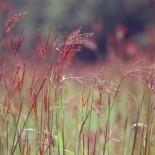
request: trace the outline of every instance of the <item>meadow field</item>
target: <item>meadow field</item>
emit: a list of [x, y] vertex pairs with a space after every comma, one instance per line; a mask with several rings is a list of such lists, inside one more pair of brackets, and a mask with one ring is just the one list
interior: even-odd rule
[[138, 55], [139, 58], [130, 59], [129, 61], [123, 60], [118, 57], [110, 54], [108, 59], [103, 63], [89, 65], [80, 63], [75, 65], [73, 58], [79, 51], [85, 40], [93, 37], [94, 33], [82, 33], [80, 27], [66, 35], [64, 35], [64, 39], [62, 43], [58, 45], [57, 41], [61, 32], [61, 29], [53, 36], [51, 36], [52, 26], [50, 26], [46, 36], [43, 36], [41, 32], [36, 33], [38, 37], [36, 49], [25, 49], [33, 52], [32, 57], [30, 54], [27, 59], [21, 56], [22, 47], [26, 39], [24, 36], [24, 28], [20, 30], [18, 35], [13, 36], [12, 30], [18, 21], [25, 16], [26, 13], [17, 13], [4, 23], [3, 30], [0, 35], [0, 47], [1, 51], [0, 58], [0, 155], [102, 155], [151, 155], [155, 154], [155, 107], [154, 103], [155, 83], [155, 66], [153, 61], [149, 61], [149, 58]]

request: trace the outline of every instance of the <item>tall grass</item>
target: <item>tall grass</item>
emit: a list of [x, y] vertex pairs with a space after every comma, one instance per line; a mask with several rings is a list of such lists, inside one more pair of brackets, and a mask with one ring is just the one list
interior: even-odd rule
[[[74, 55], [80, 51], [80, 47], [86, 39], [92, 37], [93, 33], [81, 33], [81, 28], [78, 28], [69, 35], [65, 35], [62, 43], [58, 45], [57, 41], [60, 31], [52, 38], [50, 35], [53, 27], [51, 25], [45, 39], [39, 31], [38, 34], [38, 48], [32, 52], [36, 52], [36, 56], [41, 54], [43, 63], [39, 59], [41, 66], [36, 62], [33, 63], [25, 60], [24, 62], [20, 58], [19, 53], [24, 40], [24, 29], [20, 32], [18, 40], [11, 36], [11, 31], [18, 20], [26, 14], [20, 13], [15, 15], [5, 23], [4, 30], [1, 35], [0, 46], [2, 52], [0, 58], [1, 58], [0, 65], [0, 124], [0, 154], [17, 155], [28, 155], [33, 154], [46, 155], [92, 155], [105, 154], [135, 155], [133, 154], [147, 155], [155, 153], [154, 145], [155, 141], [154, 136], [154, 93], [155, 89], [154, 84], [155, 74], [153, 65], [149, 66], [145, 65], [143, 60], [138, 60], [127, 67], [116, 77], [109, 76], [106, 68], [97, 69], [92, 73], [85, 75], [84, 70], [82, 75], [77, 76], [71, 75], [66, 72], [66, 67]], [[50, 63], [43, 62], [50, 56], [52, 57]], [[114, 69], [111, 67], [111, 74]]]

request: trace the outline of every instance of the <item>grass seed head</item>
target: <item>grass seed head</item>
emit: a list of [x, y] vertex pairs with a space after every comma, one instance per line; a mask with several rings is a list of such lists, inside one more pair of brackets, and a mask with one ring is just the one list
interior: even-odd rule
[[27, 14], [26, 12], [20, 13], [21, 12], [17, 13], [10, 19], [6, 22], [5, 28], [5, 32], [7, 32], [7, 33], [11, 31], [11, 30], [14, 26], [16, 22], [22, 18], [23, 16]]

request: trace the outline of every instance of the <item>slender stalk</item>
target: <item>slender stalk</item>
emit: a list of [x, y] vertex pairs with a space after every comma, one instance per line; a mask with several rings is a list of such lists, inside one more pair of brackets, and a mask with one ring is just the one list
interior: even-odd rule
[[14, 143], [15, 145], [15, 140], [17, 132], [19, 122], [22, 110], [24, 101], [24, 98], [22, 98], [21, 102], [21, 106], [20, 107], [18, 116], [16, 126], [14, 136], [13, 138], [12, 149], [11, 153], [12, 155], [15, 149], [14, 146], [15, 148]]
[[[124, 133], [123, 146], [123, 155], [125, 154], [125, 147], [126, 135], [127, 129], [128, 119], [127, 112], [126, 110], [126, 115], [124, 129]], [[128, 105], [128, 103], [126, 104]], [[127, 106], [127, 107], [128, 107], [129, 106]]]
[[65, 148], [64, 135], [64, 119], [63, 106], [63, 94], [62, 85], [61, 87], [61, 91], [60, 94], [61, 92], [60, 99], [61, 101], [60, 102], [61, 106], [60, 104], [61, 108], [61, 122], [62, 128], [61, 126], [62, 134], [62, 145], [63, 149], [62, 147], [63, 151], [63, 155], [65, 155]]
[[135, 148], [136, 144], [136, 140], [138, 131], [138, 127], [137, 129], [138, 125], [138, 123], [141, 112], [142, 107], [145, 95], [145, 91], [147, 90], [144, 90], [141, 102], [139, 109], [138, 107], [138, 112], [137, 116], [136, 125], [137, 127], [134, 129], [136, 130], [134, 136], [133, 144], [132, 148], [132, 152], [131, 155], [134, 155]]
[[84, 128], [84, 126], [91, 112], [91, 111], [90, 109], [83, 120], [82, 124], [81, 125], [79, 134], [78, 145], [78, 155], [80, 154], [80, 146], [81, 142], [80, 144], [81, 140], [81, 136]]

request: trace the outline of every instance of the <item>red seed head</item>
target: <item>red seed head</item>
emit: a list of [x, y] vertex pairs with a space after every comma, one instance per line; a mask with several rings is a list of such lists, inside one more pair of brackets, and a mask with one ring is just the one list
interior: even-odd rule
[[16, 22], [26, 14], [28, 13], [23, 12], [25, 13], [17, 13], [10, 19], [6, 22], [5, 28], [5, 32], [10, 32], [11, 30], [14, 26]]

